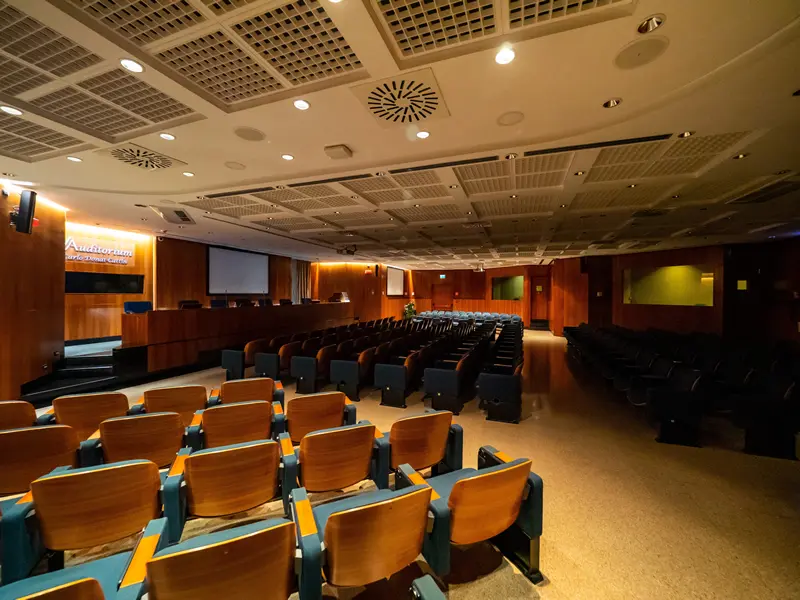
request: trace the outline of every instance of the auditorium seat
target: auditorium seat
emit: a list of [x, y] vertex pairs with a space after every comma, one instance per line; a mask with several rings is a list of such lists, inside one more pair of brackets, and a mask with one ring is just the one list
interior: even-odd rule
[[123, 303], [123, 312], [126, 314], [139, 314], [148, 312], [153, 310], [153, 306], [152, 302], [148, 301], [127, 301]]
[[[180, 542], [186, 522], [189, 518], [207, 518], [231, 515], [252, 509], [278, 498], [282, 498], [284, 514], [288, 509], [289, 494], [296, 485], [295, 461], [283, 462], [280, 443], [270, 440], [261, 440], [221, 446], [184, 455], [173, 465], [164, 484], [164, 511], [167, 519], [170, 544]], [[289, 454], [295, 459], [289, 443]]]
[[13, 429], [34, 426], [36, 419], [35, 409], [31, 403], [24, 401], [0, 401], [0, 430]]
[[481, 407], [487, 411], [487, 420], [513, 423], [518, 424], [521, 418], [522, 398], [522, 377], [523, 363], [519, 362], [511, 373], [495, 372], [483, 372], [478, 375], [477, 390]]
[[[331, 361], [329, 382], [336, 384], [337, 390], [344, 392], [352, 401], [360, 401], [360, 390], [372, 381], [376, 352], [376, 347], [364, 349], [354, 357], [340, 352], [338, 358]], [[384, 345], [388, 350], [388, 344]]]
[[451, 572], [451, 544], [464, 545], [490, 540], [535, 584], [543, 580], [539, 568], [539, 540], [542, 533], [543, 487], [541, 478], [531, 471], [531, 460], [520, 458], [515, 460], [490, 446], [482, 446], [478, 454], [478, 469], [468, 468], [425, 479], [408, 465], [401, 465], [395, 480], [398, 490], [427, 483], [433, 489], [429, 508], [433, 516], [432, 527], [426, 535], [423, 551], [423, 556], [436, 574], [442, 578]]
[[[2, 573], [3, 587], [0, 594], [8, 598], [21, 598], [58, 586], [89, 578], [97, 580], [106, 598], [139, 598], [143, 592], [145, 563], [154, 553], [166, 545], [166, 519], [161, 519], [160, 480], [156, 464], [138, 460], [93, 467], [62, 470], [58, 469], [31, 483], [31, 496], [3, 516]], [[137, 534], [138, 542], [133, 552], [121, 552], [65, 568], [65, 551], [95, 548], [109, 544]], [[34, 567], [45, 553], [50, 553], [47, 573], [28, 577]]]
[[221, 359], [221, 365], [226, 371], [226, 379], [243, 379], [247, 368], [255, 365], [255, 354], [270, 351], [272, 338], [260, 338], [249, 342], [245, 345], [243, 351], [228, 349], [222, 350]]
[[645, 395], [648, 415], [652, 421], [657, 422], [659, 430], [657, 442], [695, 446], [699, 445], [699, 430], [704, 404], [701, 371], [682, 365], [677, 365], [673, 370], [670, 377], [662, 382], [650, 383]]
[[145, 391], [140, 402], [130, 407], [129, 414], [174, 412], [179, 414], [185, 428], [190, 425], [196, 411], [201, 410], [209, 406], [209, 400], [205, 386], [199, 385], [188, 385], [182, 386], [150, 389]]
[[791, 377], [778, 375], [766, 376], [764, 382], [732, 397], [734, 409], [734, 423], [745, 430], [744, 451], [751, 454], [796, 460], [796, 436], [800, 428], [800, 395], [797, 390], [797, 380]]
[[212, 298], [210, 301], [210, 306], [212, 309], [221, 308], [227, 308], [228, 306], [228, 301], [225, 299], [218, 299]]
[[288, 375], [290, 370], [292, 357], [299, 354], [303, 346], [304, 340], [295, 340], [293, 335], [291, 341], [284, 344], [279, 348], [277, 352], [259, 353], [255, 355], [255, 371], [257, 377], [267, 377], [278, 380], [282, 374]]
[[284, 431], [283, 410], [280, 403], [261, 400], [254, 400], [218, 405], [196, 413], [194, 420], [187, 433], [187, 439], [192, 449], [212, 448], [245, 442], [256, 441], [273, 438]]
[[422, 373], [419, 363], [419, 351], [411, 352], [400, 365], [392, 364], [376, 364], [374, 372], [375, 385], [381, 389], [381, 405], [406, 408], [406, 397], [418, 387], [421, 379]]
[[178, 309], [184, 310], [185, 309], [199, 309], [203, 308], [203, 304], [196, 300], [181, 300], [178, 304]]
[[60, 424], [67, 425], [73, 428], [78, 436], [79, 440], [85, 440], [96, 431], [103, 420], [109, 418], [127, 415], [129, 410], [128, 399], [124, 394], [115, 392], [93, 394], [62, 396], [54, 399], [52, 408], [37, 418], [37, 424]]
[[285, 416], [285, 430], [289, 435], [294, 445], [299, 444], [304, 436], [315, 431], [334, 428], [344, 425], [356, 425], [356, 406], [349, 402], [345, 394], [338, 391], [294, 397], [288, 404]]
[[225, 381], [219, 390], [213, 390], [209, 399], [209, 405], [228, 404], [258, 400], [270, 402], [279, 402], [282, 407], [284, 403], [284, 390], [281, 382], [265, 377], [256, 377], [245, 379]]
[[408, 464], [418, 471], [430, 469], [433, 476], [461, 469], [463, 458], [463, 430], [460, 425], [452, 423], [453, 414], [448, 411], [429, 411], [423, 414], [399, 419], [393, 423], [389, 432], [382, 435], [389, 445], [389, 466], [394, 472], [403, 464]]
[[290, 368], [290, 375], [296, 379], [296, 390], [298, 394], [316, 393], [319, 381], [327, 383], [330, 378], [330, 363], [336, 356], [336, 344], [319, 347], [314, 356], [307, 356], [305, 352], [312, 352], [320, 344], [311, 342], [319, 338], [314, 338], [304, 342], [304, 348], [300, 351], [305, 355], [292, 357]]

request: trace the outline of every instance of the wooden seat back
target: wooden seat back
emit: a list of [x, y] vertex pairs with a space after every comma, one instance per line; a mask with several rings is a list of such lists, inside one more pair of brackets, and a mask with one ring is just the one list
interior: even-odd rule
[[218, 600], [222, 598], [258, 598], [266, 600], [284, 600], [292, 594], [293, 585], [295, 546], [295, 525], [289, 521], [264, 530], [204, 546], [155, 557], [146, 564], [150, 600]]
[[458, 544], [471, 544], [489, 539], [509, 528], [517, 519], [521, 505], [525, 484], [531, 469], [531, 460], [507, 468], [456, 481], [449, 496], [448, 505], [451, 511], [451, 542]]
[[444, 459], [453, 414], [447, 410], [404, 418], [397, 421], [391, 427], [389, 439], [391, 446], [391, 463], [393, 470], [406, 463], [416, 470], [424, 470], [442, 461]]
[[183, 444], [184, 425], [180, 415], [174, 412], [165, 412], [107, 419], [100, 424], [100, 432], [105, 463], [117, 462], [137, 459], [150, 460], [161, 468], [170, 465]]
[[368, 376], [374, 361], [376, 349], [375, 346], [364, 350], [358, 355], [359, 377], [359, 381], [363, 382]]
[[343, 392], [328, 392], [317, 394], [297, 396], [288, 403], [286, 411], [286, 416], [288, 431], [293, 443], [299, 444], [304, 436], [314, 431], [342, 426], [346, 396]]
[[147, 390], [144, 394], [144, 403], [147, 413], [174, 412], [179, 414], [185, 427], [189, 426], [196, 411], [205, 409], [207, 398], [207, 391], [204, 385], [187, 385]]
[[190, 514], [207, 517], [231, 514], [243, 511], [265, 503], [274, 498], [278, 491], [278, 477], [280, 461], [279, 443], [272, 441], [260, 441], [249, 445], [197, 453], [189, 455], [184, 464], [188, 503]]
[[32, 491], [44, 546], [52, 550], [66, 550], [93, 547], [121, 539], [142, 531], [150, 520], [158, 516], [161, 510], [159, 492], [161, 484], [157, 465], [148, 461], [137, 461], [132, 463], [107, 465], [86, 470], [70, 471], [38, 479], [31, 484]]
[[279, 364], [281, 370], [286, 370], [290, 368], [291, 360], [292, 356], [299, 355], [303, 345], [302, 341], [297, 340], [281, 346], [279, 353]]
[[227, 404], [257, 400], [272, 402], [275, 387], [274, 380], [270, 378], [261, 377], [227, 381], [222, 384], [220, 396], [222, 403]]
[[127, 397], [121, 393], [100, 393], [94, 394], [63, 396], [54, 399], [53, 407], [57, 423], [72, 427], [80, 440], [85, 440], [97, 430], [101, 422], [107, 419], [126, 415], [129, 406]]
[[0, 401], [0, 430], [31, 427], [36, 419], [35, 409], [29, 402], [23, 401]]
[[330, 372], [330, 364], [332, 360], [336, 358], [336, 345], [329, 345], [327, 346], [321, 347], [317, 353], [316, 360], [317, 372], [318, 376], [322, 376], [328, 379]]
[[289, 343], [291, 337], [287, 335], [280, 335], [274, 337], [270, 340], [268, 352], [271, 353], [278, 353], [282, 345]]
[[271, 402], [262, 401], [241, 402], [234, 404], [225, 404], [207, 409], [203, 413], [202, 427], [204, 434], [204, 443], [206, 448], [213, 448], [238, 443], [264, 440], [270, 438], [272, 414], [272, 407]]
[[250, 366], [254, 364], [255, 360], [255, 353], [261, 353], [268, 352], [270, 348], [271, 338], [262, 338], [260, 339], [254, 340], [247, 343], [244, 348], [244, 356], [245, 366]]
[[325, 527], [324, 538], [327, 551], [327, 568], [326, 575], [330, 584], [349, 587], [362, 586], [391, 576], [415, 561], [421, 550], [426, 527], [431, 488], [426, 487], [385, 501], [333, 514], [329, 518]]
[[27, 491], [30, 487], [31, 482], [60, 466], [77, 466], [79, 442], [74, 430], [64, 424], [44, 427], [31, 427], [4, 431], [0, 431], [0, 495], [19, 493]]
[[89, 578], [85, 578], [58, 585], [42, 591], [21, 597], [19, 600], [106, 600], [99, 582], [95, 579]]
[[300, 475], [301, 485], [311, 492], [317, 492], [344, 489], [369, 477], [375, 428], [372, 424], [366, 424], [339, 428], [332, 430], [307, 434], [300, 442]]

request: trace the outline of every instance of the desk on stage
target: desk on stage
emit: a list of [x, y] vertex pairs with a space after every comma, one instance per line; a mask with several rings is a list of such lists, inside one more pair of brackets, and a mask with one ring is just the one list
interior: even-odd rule
[[203, 355], [227, 348], [240, 347], [252, 340], [286, 334], [351, 324], [355, 315], [352, 303], [318, 303], [280, 306], [208, 309], [156, 310], [138, 314], [122, 314], [122, 349], [147, 347], [147, 372], [153, 372], [200, 363]]

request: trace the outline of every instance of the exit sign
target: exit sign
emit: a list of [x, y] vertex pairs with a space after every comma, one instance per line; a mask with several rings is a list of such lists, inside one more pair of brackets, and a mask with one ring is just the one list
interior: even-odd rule
[[440, 273], [439, 278], [443, 280], [444, 279], [446, 279], [446, 274], [441, 274]]

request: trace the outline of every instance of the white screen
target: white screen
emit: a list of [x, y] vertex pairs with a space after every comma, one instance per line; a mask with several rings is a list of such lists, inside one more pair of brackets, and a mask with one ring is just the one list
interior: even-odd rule
[[387, 296], [401, 296], [404, 292], [404, 270], [389, 267], [387, 270]]
[[269, 276], [269, 259], [268, 255], [245, 252], [214, 247], [210, 247], [208, 256], [209, 264], [208, 277], [208, 294], [267, 294], [269, 290], [268, 286]]

